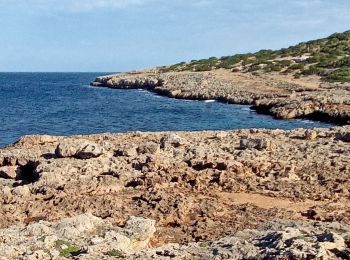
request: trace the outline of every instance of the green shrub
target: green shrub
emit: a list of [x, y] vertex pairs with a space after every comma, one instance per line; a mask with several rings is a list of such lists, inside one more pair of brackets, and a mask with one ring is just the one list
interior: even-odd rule
[[60, 256], [63, 257], [69, 257], [74, 254], [77, 254], [82, 250], [76, 246], [71, 244], [70, 242], [62, 240], [57, 240], [55, 243], [55, 245], [56, 249], [60, 252]]
[[309, 68], [305, 69], [304, 68], [301, 72], [301, 74], [305, 76], [314, 75], [319, 75], [323, 73], [324, 71], [323, 69], [316, 66], [310, 66]]
[[296, 63], [298, 64], [292, 64], [291, 67], [290, 65], [288, 69], [291, 70], [300, 70], [304, 69], [305, 65], [301, 63]]
[[250, 66], [248, 70], [249, 72], [256, 71], [260, 70], [261, 68], [260, 64], [254, 64]]
[[278, 62], [281, 66], [286, 67], [290, 66], [292, 63], [292, 61], [290, 60], [280, 60], [282, 61], [278, 61]]
[[350, 67], [348, 67], [344, 68], [338, 69], [329, 73], [328, 74], [324, 79], [327, 81], [332, 82], [350, 82]]
[[267, 59], [271, 60], [269, 59], [274, 59], [276, 56], [276, 52], [272, 50], [261, 50], [257, 52], [253, 55], [258, 59], [263, 59], [267, 60]]
[[335, 33], [328, 37], [331, 39], [337, 39], [341, 41], [345, 40], [349, 37], [348, 33], [349, 35], [349, 31], [342, 33]]
[[[229, 56], [224, 56], [220, 58], [212, 57], [206, 59], [196, 60], [192, 60], [188, 63], [183, 62], [166, 67], [159, 68], [161, 72], [176, 71], [208, 71], [221, 68], [228, 69], [235, 69], [239, 63], [251, 72], [257, 71], [266, 73], [276, 71], [280, 71], [284, 73], [293, 73], [300, 70], [300, 75], [319, 75], [324, 77], [337, 78], [339, 73], [342, 73], [348, 69], [338, 71], [338, 69], [350, 67], [350, 29], [349, 31], [334, 34], [326, 38], [305, 42], [286, 48], [275, 51], [271, 50], [261, 50], [255, 53], [240, 54]], [[299, 64], [293, 64], [291, 60], [281, 60], [280, 57], [298, 57], [309, 53], [311, 57]], [[339, 72], [331, 72], [335, 69]], [[237, 68], [235, 71], [239, 71]]]
[[237, 64], [242, 61], [245, 61], [248, 57], [248, 55], [244, 55], [238, 54], [239, 55], [229, 56], [225, 56], [220, 58], [220, 63], [217, 64], [217, 68], [222, 68], [229, 69], [236, 65]]
[[273, 64], [268, 64], [268, 65], [264, 67], [264, 71], [267, 72], [279, 72], [284, 68], [280, 65], [282, 64], [276, 63], [271, 63]]
[[342, 58], [336, 61], [333, 65], [333, 67], [337, 68], [340, 67], [350, 67], [350, 57], [345, 57], [343, 58]]
[[210, 71], [212, 70], [212, 66], [209, 64], [200, 64], [195, 66], [194, 65], [194, 70], [198, 72], [203, 71]]

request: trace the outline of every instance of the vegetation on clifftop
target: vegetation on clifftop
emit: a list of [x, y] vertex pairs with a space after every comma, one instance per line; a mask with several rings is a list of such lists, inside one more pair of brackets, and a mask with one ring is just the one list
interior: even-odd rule
[[184, 62], [169, 66], [160, 68], [162, 72], [175, 71], [209, 71], [222, 68], [231, 70], [234, 72], [248, 72], [261, 73], [278, 72], [286, 74], [291, 74], [297, 77], [315, 75], [320, 76], [324, 81], [335, 82], [350, 82], [350, 30], [342, 33], [336, 33], [326, 38], [304, 42], [297, 45], [275, 51], [271, 50], [261, 50], [255, 53], [242, 54], [238, 54], [231, 56], [225, 56], [220, 58], [212, 57], [207, 59], [197, 60], [193, 60], [189, 63]]

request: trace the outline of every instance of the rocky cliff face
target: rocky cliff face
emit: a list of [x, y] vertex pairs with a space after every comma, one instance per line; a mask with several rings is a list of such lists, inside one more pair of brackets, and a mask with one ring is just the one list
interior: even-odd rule
[[84, 136], [61, 137], [47, 136], [25, 136], [13, 145], [0, 150], [0, 240], [1, 253], [4, 259], [38, 257], [43, 259], [68, 255], [89, 259], [106, 258], [114, 255], [139, 259], [171, 257], [181, 259], [202, 258], [238, 259], [261, 256], [272, 258], [279, 256], [294, 258], [311, 258], [316, 256], [341, 257], [348, 254], [349, 245], [350, 167], [350, 128], [345, 126], [328, 129], [303, 130], [299, 129], [289, 131], [256, 129], [222, 132], [179, 132], [107, 134]]
[[342, 124], [348, 124], [350, 121], [350, 88], [346, 85], [326, 83], [322, 83], [318, 78], [294, 79], [276, 74], [256, 76], [248, 73], [233, 73], [227, 70], [219, 70], [208, 72], [174, 72], [162, 73], [156, 70], [151, 72], [129, 73], [119, 74], [97, 78], [91, 85], [95, 86], [125, 89], [145, 89], [163, 95], [174, 98], [204, 100], [212, 99], [228, 103], [252, 105], [254, 109], [261, 113], [266, 113], [281, 119], [304, 118], [310, 118], [325, 121], [329, 121]]

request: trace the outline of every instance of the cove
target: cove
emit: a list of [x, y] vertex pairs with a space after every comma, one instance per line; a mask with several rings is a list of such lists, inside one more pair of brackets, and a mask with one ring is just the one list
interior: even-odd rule
[[218, 102], [209, 102], [172, 99], [141, 90], [122, 90], [90, 87], [89, 83], [104, 72], [97, 73], [0, 73], [0, 147], [12, 143], [21, 136], [32, 134], [66, 135], [87, 134], [110, 132], [143, 131], [190, 131], [213, 130], [229, 130], [249, 128], [289, 129], [300, 128], [331, 127], [331, 124], [305, 120], [277, 120], [270, 116], [258, 114], [245, 105], [230, 105]]

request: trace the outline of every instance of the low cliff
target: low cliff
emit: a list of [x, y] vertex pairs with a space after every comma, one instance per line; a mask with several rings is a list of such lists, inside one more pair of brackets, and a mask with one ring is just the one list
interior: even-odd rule
[[233, 73], [227, 70], [218, 70], [209, 72], [171, 72], [163, 73], [159, 71], [134, 73], [124, 73], [102, 77], [98, 77], [91, 85], [97, 87], [105, 87], [123, 89], [145, 89], [171, 98], [205, 100], [212, 99], [227, 103], [251, 105], [257, 112], [268, 114], [280, 119], [307, 118], [336, 123], [341, 124], [346, 124], [350, 123], [350, 92], [346, 85], [338, 85], [321, 83], [317, 78], [313, 78], [306, 81], [303, 79], [297, 80], [275, 74], [260, 76], [244, 73]]

